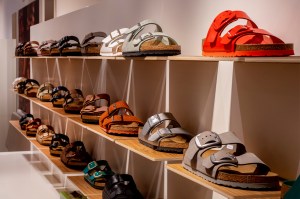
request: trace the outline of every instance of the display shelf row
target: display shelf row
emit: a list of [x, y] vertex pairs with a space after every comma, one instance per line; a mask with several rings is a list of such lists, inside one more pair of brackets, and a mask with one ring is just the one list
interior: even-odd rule
[[300, 63], [300, 56], [296, 56], [276, 57], [216, 57], [194, 56], [184, 56], [180, 55], [178, 56], [157, 56], [135, 57], [124, 57], [120, 56], [118, 57], [100, 56], [46, 56], [28, 57], [30, 56], [17, 57], [15, 58], [22, 59], [26, 59], [30, 58], [35, 59], [72, 59], [93, 60], [135, 60], [156, 61], [168, 61], [166, 60], [175, 61], [216, 61], [214, 62], [220, 61], [224, 61], [245, 62], [255, 62], [276, 63]]
[[[168, 172], [173, 172], [200, 185], [216, 192], [226, 197], [231, 199], [246, 198], [279, 198], [280, 194], [280, 191], [258, 191], [237, 189], [228, 187], [220, 186], [216, 184], [207, 181], [200, 177], [199, 177], [184, 169], [180, 163], [173, 164], [168, 163], [166, 166]], [[40, 145], [36, 140], [30, 139], [28, 136], [27, 138], [33, 146], [41, 152], [44, 156], [50, 160], [52, 164], [56, 166], [64, 175], [66, 175], [68, 180], [72, 183], [85, 195], [89, 198], [98, 197], [98, 198], [102, 196], [102, 191], [93, 188], [84, 180], [82, 176], [82, 172], [68, 168], [61, 162], [59, 157], [50, 156], [49, 149], [47, 146]], [[115, 143], [120, 145], [140, 155], [145, 156], [143, 152], [145, 149], [150, 154], [155, 154], [152, 156], [149, 155], [149, 159], [154, 157], [158, 158], [152, 161], [157, 161], [161, 158], [152, 150], [142, 145], [141, 146], [135, 138], [130, 140], [116, 140]], [[16, 121], [9, 121], [20, 133], [23, 133], [18, 126]], [[177, 154], [172, 154], [176, 157]], [[177, 158], [173, 158], [172, 160]]]

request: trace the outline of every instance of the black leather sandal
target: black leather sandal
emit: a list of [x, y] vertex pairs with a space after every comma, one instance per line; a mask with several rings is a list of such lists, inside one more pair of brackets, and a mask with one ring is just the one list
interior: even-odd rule
[[79, 40], [76, 36], [64, 36], [59, 42], [59, 51], [61, 56], [81, 56], [81, 46]]

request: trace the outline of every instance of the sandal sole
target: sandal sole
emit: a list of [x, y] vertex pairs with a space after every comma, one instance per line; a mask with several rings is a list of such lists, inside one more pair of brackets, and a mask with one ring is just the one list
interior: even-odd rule
[[144, 145], [148, 147], [153, 149], [154, 150], [162, 152], [175, 153], [182, 154], [184, 150], [185, 149], [179, 148], [174, 148], [164, 147], [152, 145], [150, 143], [146, 142], [143, 140], [139, 138], [138, 137], [139, 142]]
[[153, 50], [149, 51], [145, 51], [129, 52], [123, 52], [123, 56], [168, 56], [177, 55], [181, 54], [181, 51], [177, 50]]

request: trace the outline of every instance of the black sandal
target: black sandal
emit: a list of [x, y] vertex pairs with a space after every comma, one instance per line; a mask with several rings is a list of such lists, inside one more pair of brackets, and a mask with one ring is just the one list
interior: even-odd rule
[[79, 40], [76, 36], [64, 36], [59, 42], [59, 51], [61, 56], [81, 56], [81, 46]]

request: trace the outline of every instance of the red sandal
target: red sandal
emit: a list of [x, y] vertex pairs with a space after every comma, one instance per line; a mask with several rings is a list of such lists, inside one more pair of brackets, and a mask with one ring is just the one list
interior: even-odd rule
[[[209, 29], [207, 36], [204, 41], [203, 46], [203, 50], [202, 52], [203, 56], [224, 57], [256, 56], [285, 56], [294, 55], [293, 44], [287, 44], [277, 37], [273, 35], [265, 30], [258, 28], [257, 26], [244, 11], [232, 11], [228, 10], [219, 14], [214, 20], [212, 24]], [[247, 20], [247, 25], [237, 25], [231, 29], [223, 35], [223, 30], [233, 22], [237, 21], [238, 19], [242, 19]]]

